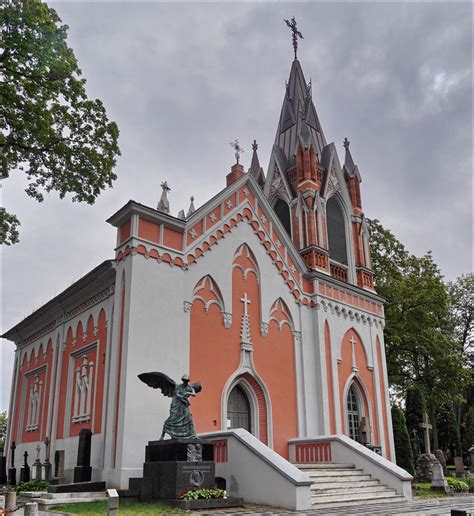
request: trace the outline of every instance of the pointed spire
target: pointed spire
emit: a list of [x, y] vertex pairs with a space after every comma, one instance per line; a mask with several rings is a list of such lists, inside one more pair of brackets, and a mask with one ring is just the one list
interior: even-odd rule
[[256, 140], [254, 140], [252, 146], [253, 151], [251, 165], [249, 171], [261, 186], [264, 184], [265, 179], [263, 169], [260, 165], [258, 156], [257, 152], [258, 146]]
[[304, 145], [308, 145], [313, 144], [316, 154], [321, 155], [322, 149], [326, 146], [326, 142], [312, 98], [312, 87], [311, 83], [306, 83], [302, 69], [298, 60], [294, 60], [291, 69], [289, 79], [287, 84], [275, 140], [275, 144], [282, 149], [291, 166], [294, 162], [294, 157], [303, 132], [304, 140]]
[[345, 149], [345, 160], [344, 164], [346, 167], [349, 173], [353, 173], [352, 172], [355, 166], [351, 153], [349, 148], [350, 142], [346, 137], [343, 142], [343, 145]]
[[167, 196], [168, 192], [171, 190], [167, 183], [167, 181], [165, 181], [161, 183], [162, 192], [161, 197], [157, 206], [157, 210], [163, 213], [168, 214], [169, 214], [170, 210], [169, 203]]
[[183, 220], [187, 219], [185, 214], [184, 209], [181, 209], [178, 214], [178, 219]]
[[194, 201], [194, 197], [192, 195], [190, 198], [190, 204], [186, 217], [189, 218], [195, 211]]

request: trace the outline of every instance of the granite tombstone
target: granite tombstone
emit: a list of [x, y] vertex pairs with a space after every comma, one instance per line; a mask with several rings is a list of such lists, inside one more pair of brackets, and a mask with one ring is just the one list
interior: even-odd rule
[[31, 477], [30, 474], [30, 468], [27, 461], [28, 459], [28, 453], [26, 450], [24, 453], [24, 462], [20, 470], [20, 483], [27, 482], [29, 482]]
[[91, 481], [92, 473], [92, 467], [90, 466], [91, 448], [91, 441], [92, 433], [90, 429], [82, 429], [79, 434], [78, 452], [77, 459], [77, 464], [74, 470], [74, 483], [85, 482]]
[[16, 445], [15, 441], [13, 441], [10, 447], [11, 453], [11, 464], [9, 469], [8, 470], [8, 484], [13, 486], [16, 485], [16, 476], [15, 459], [15, 455]]

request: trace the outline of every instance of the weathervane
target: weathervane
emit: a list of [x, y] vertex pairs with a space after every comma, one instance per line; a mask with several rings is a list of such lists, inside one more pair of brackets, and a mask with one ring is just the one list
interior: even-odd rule
[[241, 155], [244, 151], [243, 147], [240, 144], [237, 138], [234, 141], [230, 143], [230, 145], [234, 150], [236, 159], [238, 165], [239, 163], [240, 157]]
[[292, 17], [291, 22], [288, 20], [284, 20], [289, 28], [291, 29], [292, 33], [292, 37], [293, 45], [295, 56], [295, 61], [297, 58], [297, 51], [298, 45], [297, 38], [300, 37], [298, 38], [304, 39], [300, 31], [297, 30], [295, 17]]

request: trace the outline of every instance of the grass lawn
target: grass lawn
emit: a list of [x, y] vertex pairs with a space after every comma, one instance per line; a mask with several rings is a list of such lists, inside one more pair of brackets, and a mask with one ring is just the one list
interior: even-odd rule
[[[119, 513], [124, 516], [131, 515], [146, 515], [153, 514], [158, 515], [179, 514], [183, 514], [182, 510], [159, 504], [133, 503], [124, 503], [119, 506]], [[98, 501], [96, 502], [92, 502], [72, 504], [56, 505], [49, 509], [52, 511], [65, 512], [73, 514], [85, 514], [89, 516], [102, 516], [107, 514], [107, 501]]]
[[416, 498], [437, 498], [449, 496], [443, 492], [431, 490], [431, 482], [425, 483], [415, 483], [418, 488], [414, 493]]

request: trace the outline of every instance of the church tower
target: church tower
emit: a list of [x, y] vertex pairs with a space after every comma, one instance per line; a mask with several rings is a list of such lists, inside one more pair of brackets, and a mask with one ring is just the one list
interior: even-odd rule
[[294, 39], [295, 54], [286, 88], [266, 179], [262, 189], [302, 257], [309, 270], [323, 272], [338, 280], [369, 290], [374, 290], [373, 273], [370, 268], [370, 256], [367, 225], [362, 209], [360, 190], [361, 177], [351, 155], [348, 138], [344, 139], [345, 159], [342, 168], [334, 143], [327, 144], [312, 98], [312, 84], [306, 82], [301, 65], [296, 54], [297, 46]]

